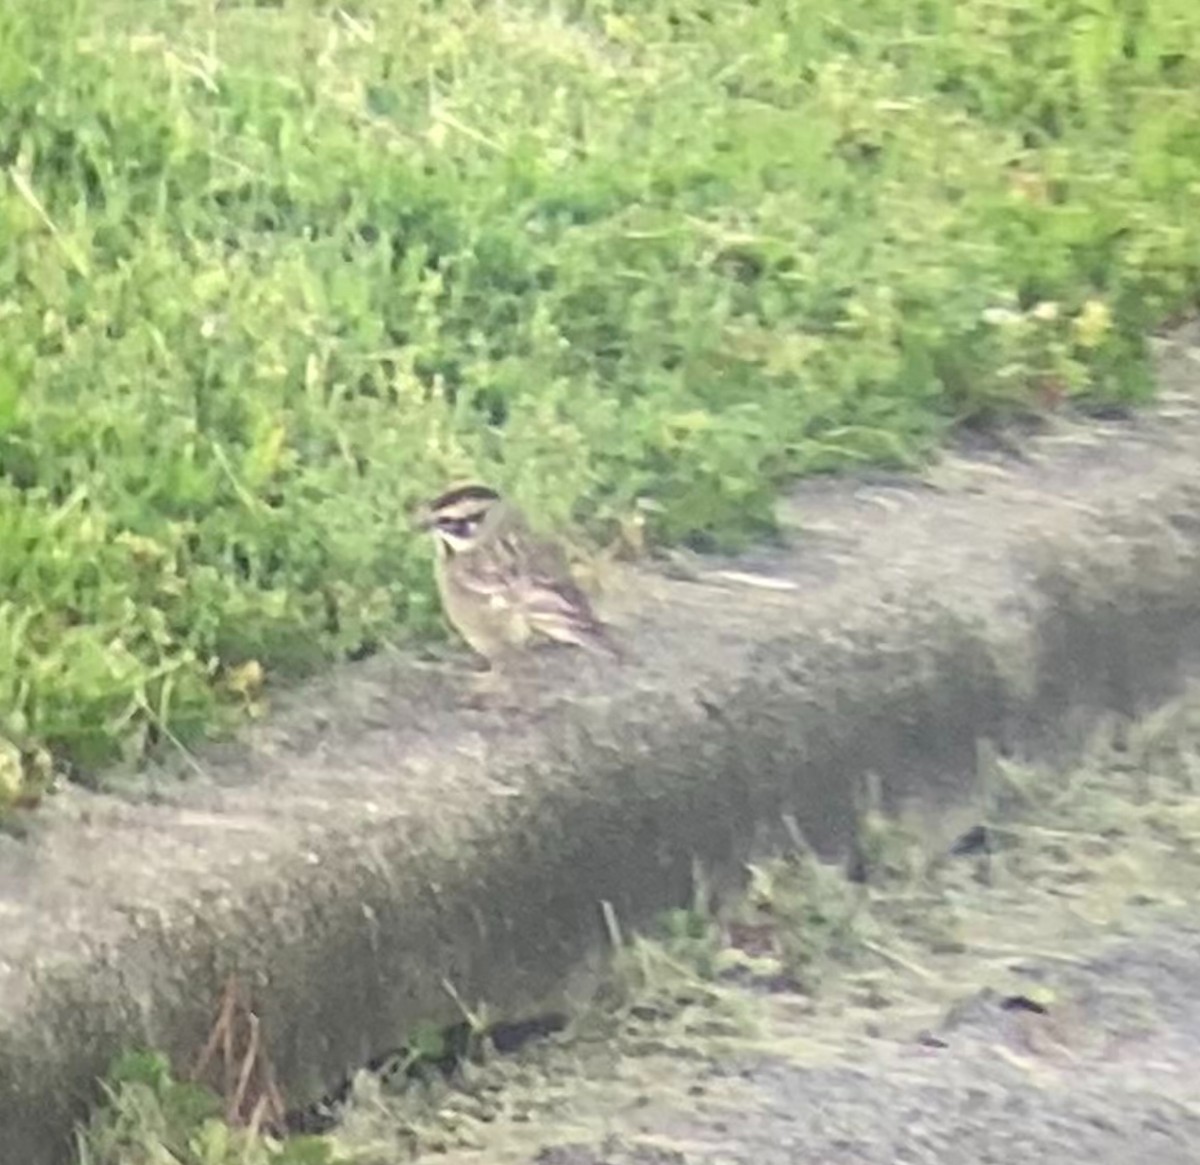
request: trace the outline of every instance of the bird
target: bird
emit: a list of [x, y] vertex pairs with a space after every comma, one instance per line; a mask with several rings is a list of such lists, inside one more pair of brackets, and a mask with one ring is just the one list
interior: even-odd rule
[[620, 660], [624, 656], [606, 626], [598, 619], [586, 594], [571, 577], [564, 554], [558, 543], [536, 536], [520, 509], [489, 485], [472, 482], [449, 488], [421, 508], [417, 525], [432, 534], [436, 545], [435, 578], [444, 613], [452, 626], [493, 671], [504, 666], [523, 650], [541, 641], [573, 646]]

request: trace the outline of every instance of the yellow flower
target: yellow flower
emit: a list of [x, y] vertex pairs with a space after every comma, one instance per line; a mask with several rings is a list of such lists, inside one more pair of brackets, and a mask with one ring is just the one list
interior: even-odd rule
[[226, 676], [226, 687], [232, 692], [248, 700], [252, 699], [261, 689], [265, 679], [264, 670], [260, 662], [254, 659], [250, 659], [240, 665], [230, 668]]
[[1084, 305], [1074, 322], [1074, 333], [1077, 344], [1084, 348], [1094, 348], [1099, 346], [1105, 339], [1112, 326], [1112, 314], [1108, 306], [1100, 300], [1090, 299]]
[[25, 773], [20, 752], [10, 741], [0, 738], [0, 806], [17, 801], [23, 790]]

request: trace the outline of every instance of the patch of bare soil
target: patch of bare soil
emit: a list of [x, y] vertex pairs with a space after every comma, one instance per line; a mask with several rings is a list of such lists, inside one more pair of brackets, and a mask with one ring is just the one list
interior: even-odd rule
[[342, 1142], [368, 1163], [434, 1160], [450, 1165], [652, 1165], [961, 1162], [1200, 1162], [1200, 767], [1200, 690], [1146, 722], [1107, 729], [1084, 764], [1069, 774], [997, 764], [976, 827], [950, 850], [931, 854], [908, 826], [865, 815], [863, 881], [852, 882], [799, 850], [754, 872], [747, 898], [715, 920], [676, 919], [668, 935], [622, 954], [620, 978], [560, 1036], [465, 1067], [454, 1085], [390, 1092], [375, 1079], [360, 1080], [343, 1125]]

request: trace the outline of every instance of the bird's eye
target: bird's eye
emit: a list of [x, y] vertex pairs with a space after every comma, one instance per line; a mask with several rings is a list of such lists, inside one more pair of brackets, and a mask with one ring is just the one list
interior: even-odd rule
[[440, 529], [452, 536], [461, 538], [470, 537], [478, 521], [473, 517], [461, 517], [457, 518], [445, 517], [438, 522]]

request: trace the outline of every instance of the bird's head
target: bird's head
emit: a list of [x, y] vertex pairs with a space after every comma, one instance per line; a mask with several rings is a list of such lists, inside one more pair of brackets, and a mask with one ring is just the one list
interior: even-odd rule
[[434, 536], [443, 552], [453, 555], [472, 548], [489, 516], [493, 514], [501, 504], [501, 497], [495, 489], [479, 483], [468, 483], [448, 489], [422, 507], [417, 518], [417, 525]]

